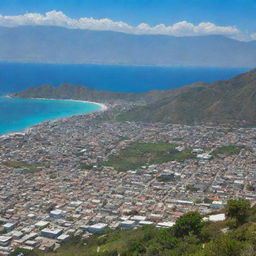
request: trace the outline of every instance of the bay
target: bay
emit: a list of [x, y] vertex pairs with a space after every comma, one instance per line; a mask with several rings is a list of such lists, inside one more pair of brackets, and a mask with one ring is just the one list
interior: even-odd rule
[[74, 115], [85, 114], [97, 111], [101, 109], [101, 106], [96, 104], [78, 101], [60, 100], [29, 99], [8, 98], [4, 97], [0, 97], [0, 135], [7, 133], [20, 131], [28, 127], [39, 123], [45, 121]]
[[[45, 84], [56, 86], [66, 82], [75, 85], [84, 85], [91, 88], [115, 92], [119, 91], [124, 92], [144, 92], [152, 90], [165, 90], [178, 87], [200, 81], [209, 82], [219, 80], [227, 79], [249, 70], [248, 68], [227, 68], [177, 67], [134, 66], [112, 66], [83, 64], [79, 65], [69, 64], [44, 64], [22, 63], [0, 63], [0, 95], [17, 92], [33, 86], [39, 86]], [[0, 134], [22, 130], [32, 125], [48, 120], [74, 115], [90, 113], [99, 110], [101, 106], [93, 104], [73, 101], [49, 100], [16, 99], [0, 97]]]

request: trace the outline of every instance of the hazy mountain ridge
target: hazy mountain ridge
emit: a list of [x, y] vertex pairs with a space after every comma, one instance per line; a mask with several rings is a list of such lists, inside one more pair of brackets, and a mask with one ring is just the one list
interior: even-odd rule
[[109, 31], [100, 31], [69, 29], [58, 27], [28, 26], [21, 26], [12, 28], [0, 27], [0, 61], [24, 62], [59, 63], [87, 63], [110, 64], [141, 65], [184, 66], [201, 66], [232, 67], [251, 67], [255, 65], [256, 51], [256, 41], [246, 42], [238, 41], [219, 36], [178, 37], [159, 35], [135, 35]]

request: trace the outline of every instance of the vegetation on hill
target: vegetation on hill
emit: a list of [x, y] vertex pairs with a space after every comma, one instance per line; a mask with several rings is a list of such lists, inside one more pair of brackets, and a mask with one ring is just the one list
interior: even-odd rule
[[[47, 85], [28, 89], [24, 91], [12, 95], [13, 97], [38, 98], [73, 99], [110, 102], [114, 100], [119, 100], [137, 104], [135, 107], [125, 112], [119, 114], [116, 118], [119, 121], [130, 121], [165, 122], [191, 124], [201, 124], [205, 123], [222, 124], [234, 124], [242, 126], [256, 125], [256, 69], [252, 71], [245, 73], [228, 80], [214, 82], [212, 83], [197, 83], [179, 88], [165, 91], [153, 91], [145, 93], [116, 93], [91, 89], [83, 86], [71, 86], [67, 84], [56, 87]], [[138, 103], [144, 103], [139, 105]]]
[[[249, 201], [235, 201], [233, 200], [228, 202], [226, 213], [228, 217], [227, 221], [217, 222], [205, 222], [200, 214], [196, 212], [191, 212], [184, 215], [177, 220], [175, 225], [171, 228], [165, 228], [159, 229], [151, 225], [146, 226], [133, 230], [123, 230], [109, 231], [104, 234], [96, 235], [84, 240], [76, 238], [68, 242], [55, 252], [41, 252], [37, 251], [27, 252], [23, 250], [25, 256], [119, 256], [213, 256], [256, 256], [256, 226], [255, 222], [256, 218], [256, 207], [250, 207]], [[22, 250], [18, 249], [13, 255], [17, 255]]]
[[206, 84], [195, 84], [194, 86], [184, 87], [184, 90], [175, 95], [169, 95], [145, 106], [137, 107], [119, 115], [117, 120], [136, 120], [152, 122], [166, 122], [192, 124], [210, 123], [221, 124], [255, 125], [256, 121], [256, 70], [240, 75], [228, 80]]
[[187, 159], [193, 158], [195, 156], [191, 153], [191, 149], [186, 149], [182, 151], [179, 151], [175, 148], [179, 145], [167, 143], [162, 142], [156, 143], [137, 142], [132, 144], [118, 153], [109, 157], [108, 161], [104, 162], [103, 165], [108, 166], [114, 167], [116, 170], [121, 171], [133, 170], [146, 165], [154, 164], [158, 164], [166, 162], [175, 160], [179, 161], [183, 161]]
[[155, 91], [144, 93], [134, 93], [114, 92], [99, 90], [92, 89], [84, 86], [79, 85], [75, 86], [65, 83], [57, 87], [48, 85], [43, 85], [39, 87], [32, 87], [20, 92], [12, 94], [11, 97], [30, 98], [37, 98], [60, 99], [69, 99], [80, 100], [97, 101], [101, 102], [105, 101], [120, 100], [131, 102], [151, 102], [159, 99], [164, 96], [165, 91]]

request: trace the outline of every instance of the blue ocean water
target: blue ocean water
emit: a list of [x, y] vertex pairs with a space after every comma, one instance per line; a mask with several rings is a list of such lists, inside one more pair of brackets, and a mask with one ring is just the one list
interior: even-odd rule
[[[178, 87], [195, 82], [200, 81], [210, 82], [212, 81], [226, 79], [249, 70], [246, 68], [213, 68], [171, 67], [135, 66], [115, 66], [93, 65], [43, 64], [4, 63], [0, 63], [0, 95], [20, 91], [32, 86], [39, 86], [43, 84], [49, 84], [55, 86], [65, 82], [76, 85], [85, 85], [92, 88], [111, 91], [134, 92], [144, 92], [152, 90], [164, 90]], [[21, 130], [32, 125], [47, 120], [77, 114], [86, 113], [98, 110], [99, 106], [77, 102], [17, 99], [0, 98], [0, 134]]]
[[56, 86], [62, 83], [67, 82], [73, 84], [78, 84], [85, 85], [91, 88], [112, 91], [135, 92], [143, 92], [156, 89], [163, 90], [180, 87], [180, 86], [200, 81], [208, 82], [230, 78], [235, 75], [245, 72], [249, 68], [222, 68], [178, 67], [164, 67], [142, 66], [121, 66], [87, 65], [50, 64], [33, 64], [11, 63], [0, 63], [0, 93], [16, 92], [32, 86], [39, 86], [43, 84], [48, 84]]
[[28, 127], [33, 125], [47, 120], [51, 120], [56, 118], [60, 118], [68, 116], [88, 113], [97, 111], [101, 109], [99, 105], [88, 103], [81, 102], [77, 101], [59, 100], [53, 100], [21, 99], [0, 97], [0, 135], [6, 133], [20, 131]]

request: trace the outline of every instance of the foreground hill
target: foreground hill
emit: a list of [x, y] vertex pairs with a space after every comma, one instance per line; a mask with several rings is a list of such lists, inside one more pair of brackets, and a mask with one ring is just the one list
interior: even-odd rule
[[255, 239], [256, 223], [255, 225], [256, 210], [255, 206], [250, 208], [249, 202], [241, 200], [237, 201], [231, 200], [228, 204], [226, 212], [228, 219], [220, 222], [215, 222], [203, 221], [201, 216], [196, 212], [191, 212], [184, 215], [178, 219], [172, 228], [156, 228], [152, 225], [148, 225], [134, 230], [119, 230], [113, 231], [109, 230], [104, 234], [95, 235], [90, 238], [84, 240], [77, 237], [63, 245], [55, 252], [29, 251], [22, 249], [17, 249], [12, 255], [18, 256], [22, 251], [25, 256], [119, 256], [213, 256], [256, 256], [255, 250], [256, 248]]
[[167, 122], [192, 124], [205, 123], [237, 123], [247, 125], [256, 125], [256, 70], [252, 70], [252, 71], [245, 73], [228, 80], [209, 83], [197, 83], [191, 86], [185, 87], [176, 94], [170, 94], [165, 97], [158, 100], [145, 106], [138, 107], [118, 116], [120, 120], [136, 120], [154, 122], [164, 121]]
[[227, 38], [223, 36], [209, 36], [179, 37], [159, 35], [135, 35], [109, 31], [99, 31], [71, 29], [56, 27], [28, 26], [11, 27], [0, 27], [0, 57], [1, 61], [17, 62], [50, 63], [84, 63], [107, 64], [142, 65], [178, 66], [225, 67], [252, 67], [255, 65], [256, 52], [256, 41], [247, 42], [243, 42]]

